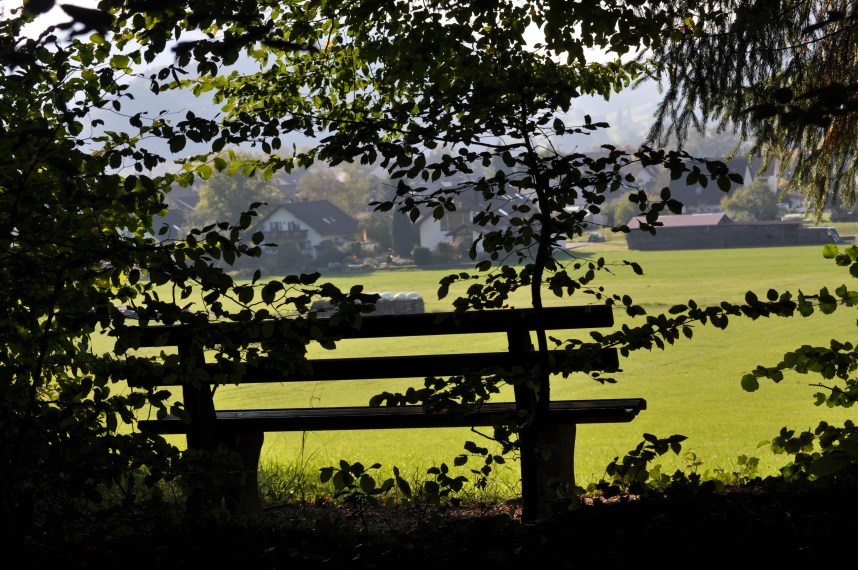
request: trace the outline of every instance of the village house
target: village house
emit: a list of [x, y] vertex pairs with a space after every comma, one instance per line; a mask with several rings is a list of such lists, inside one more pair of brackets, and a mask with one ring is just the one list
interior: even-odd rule
[[354, 239], [358, 229], [358, 221], [327, 200], [282, 203], [276, 206], [256, 224], [252, 231], [260, 231], [264, 233], [266, 242], [281, 244], [287, 242], [294, 242], [298, 244], [302, 254], [315, 258], [320, 247], [326, 244], [341, 245]]
[[[638, 185], [653, 192], [661, 191], [661, 185], [666, 184], [671, 193], [671, 197], [682, 203], [686, 211], [690, 213], [714, 213], [720, 211], [720, 202], [727, 194], [719, 188], [715, 182], [710, 180], [705, 187], [698, 182], [692, 185], [686, 184], [686, 175], [674, 180], [670, 180], [666, 170], [656, 165], [631, 171]], [[721, 159], [727, 166], [730, 171], [741, 175], [743, 179], [743, 184], [731, 183], [730, 191], [759, 180], [764, 181], [773, 193], [779, 192], [779, 173], [777, 165], [773, 162], [769, 164], [767, 169], [761, 171], [763, 163], [761, 158], [749, 160], [743, 156], [731, 159]]]
[[[441, 242], [455, 244], [464, 249], [469, 248], [482, 233], [507, 227], [511, 218], [516, 216], [515, 206], [530, 204], [530, 200], [522, 194], [513, 191], [486, 201], [479, 192], [464, 192], [455, 199], [456, 211], [446, 211], [441, 220], [435, 219], [431, 211], [425, 211], [416, 222], [420, 239], [420, 245], [431, 250], [436, 250]], [[491, 211], [501, 217], [497, 225], [483, 227], [474, 222], [474, 216], [481, 211]]]

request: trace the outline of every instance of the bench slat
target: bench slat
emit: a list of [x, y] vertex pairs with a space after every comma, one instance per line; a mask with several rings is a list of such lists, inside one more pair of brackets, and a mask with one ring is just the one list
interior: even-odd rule
[[[460, 313], [447, 312], [404, 315], [365, 315], [359, 330], [349, 325], [333, 326], [326, 317], [316, 320], [325, 335], [347, 338], [368, 338], [489, 333], [503, 333], [512, 329], [533, 330], [538, 326], [532, 309], [503, 309]], [[614, 323], [612, 307], [605, 305], [550, 307], [544, 309], [544, 325], [547, 330], [598, 328], [611, 327]], [[144, 328], [141, 332], [140, 347], [174, 346], [188, 341], [190, 328], [183, 325], [167, 325]], [[264, 338], [261, 323], [244, 323], [226, 322], [213, 324], [210, 330], [215, 334], [229, 336], [234, 330]], [[395, 319], [396, 326], [391, 326], [391, 319]]]
[[[216, 412], [218, 429], [228, 433], [247, 432], [303, 431], [461, 427], [515, 424], [517, 416], [514, 402], [484, 404], [478, 410], [461, 417], [444, 414], [426, 414], [420, 406], [368, 408], [362, 407], [286, 409], [254, 410], [232, 410]], [[646, 405], [646, 400], [639, 398], [623, 399], [573, 400], [551, 402], [549, 416], [553, 422], [563, 424], [631, 422]], [[142, 420], [137, 423], [140, 429], [149, 433], [168, 434], [187, 434], [188, 425], [172, 414], [161, 420]]]
[[[451, 376], [497, 368], [511, 370], [516, 366], [521, 366], [521, 356], [505, 352], [488, 352], [482, 353], [321, 359], [311, 360], [312, 372], [297, 372], [288, 374], [272, 366], [260, 366], [246, 365], [242, 383], [270, 383], [339, 380], [365, 380]], [[591, 352], [582, 357], [582, 351], [560, 351], [553, 353], [554, 365], [552, 371], [557, 372], [563, 369], [572, 372], [588, 369], [611, 372], [620, 368], [617, 349], [602, 349], [594, 356]], [[223, 372], [223, 367], [215, 363], [208, 363], [204, 367], [213, 381], [217, 381], [216, 375]], [[178, 377], [172, 380], [163, 377], [156, 380], [159, 386], [180, 385]], [[146, 387], [142, 382], [136, 381], [131, 384], [136, 387]]]

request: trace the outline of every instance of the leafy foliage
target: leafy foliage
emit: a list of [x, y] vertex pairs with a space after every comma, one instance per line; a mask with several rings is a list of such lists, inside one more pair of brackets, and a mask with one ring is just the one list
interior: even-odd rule
[[[314, 297], [326, 296], [336, 304], [351, 304], [363, 295], [357, 290], [344, 294], [328, 284], [317, 285], [318, 276], [294, 276], [265, 284], [258, 273], [250, 284], [236, 284], [223, 268], [242, 256], [259, 256], [261, 233], [246, 243], [240, 240], [256, 213], [250, 207], [234, 223], [220, 222], [191, 231], [186, 240], [158, 241], [152, 219], [166, 211], [164, 197], [173, 184], [191, 184], [196, 170], [185, 169], [155, 177], [151, 171], [166, 161], [138, 145], [146, 137], [167, 138], [178, 150], [182, 143], [176, 130], [163, 120], [130, 116], [128, 132], [101, 132], [97, 108], [120, 112], [126, 97], [124, 79], [141, 60], [139, 51], [123, 52], [118, 42], [106, 40], [113, 18], [98, 10], [72, 9], [74, 20], [33, 38], [24, 37], [21, 30], [44, 5], [32, 3], [0, 21], [3, 103], [0, 113], [0, 203], [0, 285], [5, 301], [0, 311], [0, 409], [0, 534], [13, 545], [38, 532], [43, 538], [61, 540], [113, 526], [120, 535], [146, 519], [138, 519], [140, 505], [155, 519], [164, 500], [161, 484], [194, 472], [217, 479], [216, 465], [232, 466], [231, 457], [182, 455], [162, 439], [144, 436], [132, 428], [139, 413], [184, 413], [181, 407], [168, 404], [168, 392], [128, 388], [123, 380], [147, 370], [195, 376], [174, 358], [146, 358], [133, 355], [142, 327], [150, 323], [193, 323], [202, 333], [208, 320], [259, 321], [275, 315], [306, 313]], [[220, 359], [247, 357], [248, 344], [239, 333], [225, 347]], [[187, 137], [207, 137], [191, 113], [179, 125]], [[334, 340], [315, 335], [309, 322], [300, 337], [330, 346]], [[103, 335], [115, 337], [114, 351], [105, 354], [96, 340]], [[72, 30], [70, 37], [61, 37], [61, 29]]]
[[275, 184], [266, 178], [266, 173], [258, 172], [254, 164], [259, 158], [246, 153], [229, 152], [224, 156], [216, 156], [212, 163], [213, 168], [203, 169], [201, 176], [204, 181], [199, 189], [199, 200], [192, 213], [187, 216], [187, 221], [191, 227], [200, 227], [224, 220], [237, 220], [253, 204], [258, 204], [257, 208], [268, 206], [275, 206], [283, 200]]
[[[828, 347], [804, 345], [785, 354], [782, 361], [774, 366], [760, 366], [742, 378], [742, 385], [745, 390], [754, 391], [759, 389], [759, 378], [767, 378], [775, 382], [783, 380], [785, 371], [821, 376], [822, 381], [817, 386], [822, 390], [814, 395], [814, 404], [819, 406], [851, 408], [858, 400], [858, 380], [854, 375], [858, 365], [858, 353], [853, 343], [832, 339]], [[826, 477], [839, 474], [846, 476], [858, 466], [858, 431], [852, 421], [847, 421], [843, 427], [834, 427], [823, 421], [812, 431], [808, 430], [796, 435], [794, 431], [785, 427], [771, 442], [771, 449], [777, 453], [786, 453], [795, 456], [793, 462], [783, 469], [787, 477]], [[831, 293], [827, 287], [812, 295], [798, 294], [798, 314], [806, 318], [818, 311], [828, 315], [841, 308], [850, 308], [858, 305], [858, 292], [851, 290], [844, 284]], [[842, 251], [834, 245], [824, 247], [824, 256], [849, 271], [851, 277], [858, 278], [858, 246], [849, 246]]]
[[445, 463], [431, 467], [426, 471], [429, 478], [422, 482], [420, 489], [414, 490], [408, 481], [404, 479], [396, 466], [393, 467], [393, 477], [378, 481], [371, 473], [382, 467], [376, 463], [367, 468], [359, 462], [352, 463], [341, 459], [338, 466], [323, 467], [320, 471], [320, 482], [325, 483], [330, 482], [334, 488], [334, 499], [340, 499], [356, 508], [366, 530], [367, 529], [366, 508], [395, 504], [397, 496], [403, 504], [423, 505], [424, 509], [430, 505], [439, 505], [443, 502], [458, 505], [459, 501], [457, 494], [461, 492], [467, 480], [464, 476], [451, 476], [449, 467]]
[[590, 491], [597, 491], [607, 498], [623, 493], [629, 493], [637, 495], [645, 495], [654, 487], [665, 487], [665, 482], [660, 476], [658, 469], [650, 469], [650, 463], [656, 458], [670, 451], [678, 455], [681, 450], [681, 442], [688, 438], [680, 435], [675, 435], [661, 439], [651, 434], [644, 434], [644, 439], [622, 459], [616, 458], [606, 467], [606, 474], [609, 478], [593, 485]]
[[703, 5], [699, 2], [653, 3], [670, 22], [663, 32], [664, 41], [653, 42], [654, 75], [668, 87], [659, 110], [658, 120], [651, 133], [651, 141], [662, 142], [672, 135], [682, 141], [691, 127], [703, 132], [709, 120], [723, 126], [735, 123], [744, 139], [754, 139], [750, 153], [764, 152], [769, 160], [780, 160], [781, 168], [792, 172], [791, 189], [807, 192], [818, 216], [833, 196], [848, 203], [855, 202], [856, 182], [856, 113], [858, 109], [855, 50], [858, 39], [849, 6], [826, 0], [803, 0], [786, 4], [740, 0], [724, 0]]
[[[3, 168], [0, 172], [0, 280], [5, 299], [0, 324], [4, 341], [0, 355], [0, 404], [2, 408], [0, 448], [0, 533], [13, 540], [32, 531], [36, 524], [56, 523], [53, 528], [69, 528], [67, 517], [81, 512], [96, 516], [110, 484], [120, 502], [132, 504], [147, 493], [135, 471], [143, 464], [152, 464], [148, 484], [167, 472], [176, 455], [164, 444], [122, 429], [147, 402], [160, 403], [160, 396], [115, 390], [103, 356], [93, 352], [92, 335], [125, 320], [116, 304], [130, 303], [142, 286], [140, 270], [149, 254], [165, 262], [170, 255], [147, 236], [153, 217], [164, 209], [162, 189], [175, 178], [156, 180], [144, 175], [121, 176], [115, 172], [126, 160], [153, 165], [158, 160], [133, 146], [137, 138], [110, 133], [87, 139], [93, 125], [87, 120], [94, 106], [120, 105], [123, 90], [117, 79], [128, 71], [103, 42], [61, 44], [51, 33], [39, 39], [23, 39], [19, 32], [30, 16], [18, 13], [0, 22], [6, 48], [2, 52], [3, 75], [0, 81], [4, 102], [0, 117]], [[204, 255], [202, 249], [191, 254], [197, 259]]]

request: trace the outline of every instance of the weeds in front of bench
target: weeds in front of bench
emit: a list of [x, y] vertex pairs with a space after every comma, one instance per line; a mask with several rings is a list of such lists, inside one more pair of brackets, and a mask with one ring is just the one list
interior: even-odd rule
[[652, 464], [658, 457], [670, 452], [679, 455], [686, 436], [674, 435], [667, 438], [659, 438], [651, 434], [644, 434], [642, 441], [622, 458], [617, 457], [606, 467], [606, 477], [579, 491], [591, 495], [598, 495], [605, 498], [633, 495], [643, 497], [654, 495], [677, 496], [681, 495], [724, 492], [728, 487], [739, 489], [759, 483], [759, 458], [739, 454], [732, 470], [717, 467], [703, 470], [703, 462], [691, 451], [684, 455], [687, 462], [685, 468], [675, 470], [672, 474], [664, 472], [661, 464]]
[[[378, 463], [367, 466], [359, 462], [340, 461], [336, 466], [316, 467], [304, 462], [287, 465], [270, 463], [262, 467], [260, 474], [261, 493], [268, 504], [342, 504], [353, 508], [367, 531], [367, 512], [371, 508], [406, 506], [422, 509], [422, 519], [429, 514], [431, 507], [508, 504], [513, 505], [519, 500], [517, 488], [511, 484], [506, 487], [498, 472], [501, 467], [506, 468], [504, 458], [490, 453], [469, 441], [465, 448], [469, 453], [456, 457], [453, 466], [462, 468], [470, 457], [481, 460], [479, 467], [470, 469], [471, 478], [455, 473], [445, 462], [432, 467], [421, 474], [404, 475], [398, 467], [393, 467], [391, 472], [384, 472]], [[678, 435], [661, 438], [644, 433], [643, 440], [623, 457], [615, 457], [606, 468], [604, 476], [597, 482], [577, 488], [574, 496], [566, 498], [569, 508], [576, 508], [594, 497], [607, 498], [629, 496], [672, 496], [723, 492], [728, 488], [739, 489], [759, 483], [759, 458], [740, 454], [730, 468], [704, 468], [704, 462], [693, 452], [684, 452], [685, 466], [669, 474], [657, 460], [667, 453], [681, 455], [684, 436]]]
[[260, 496], [267, 505], [290, 504], [304, 504], [315, 501], [325, 495], [319, 481], [317, 472], [308, 468], [307, 462], [297, 462], [289, 464], [282, 464], [274, 462], [269, 462], [260, 466], [259, 474]]

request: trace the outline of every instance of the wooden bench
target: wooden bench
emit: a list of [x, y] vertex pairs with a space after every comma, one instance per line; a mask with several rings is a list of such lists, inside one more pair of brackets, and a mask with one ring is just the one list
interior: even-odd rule
[[[187, 434], [188, 449], [213, 450], [222, 443], [242, 456], [246, 470], [244, 482], [225, 495], [229, 507], [236, 512], [252, 513], [261, 510], [257, 486], [258, 460], [265, 432], [495, 426], [521, 423], [525, 386], [516, 388], [516, 402], [490, 402], [461, 413], [426, 413], [421, 406], [372, 407], [367, 405], [353, 407], [227, 410], [215, 410], [212, 388], [235, 371], [204, 357], [204, 351], [214, 349], [241, 326], [242, 333], [275, 347], [278, 342], [296, 342], [279, 336], [283, 319], [273, 326], [263, 324], [217, 323], [207, 325], [203, 333], [191, 331], [188, 326], [152, 326], [140, 330], [139, 347], [177, 347], [181, 371], [134, 377], [131, 383], [137, 387], [182, 386], [184, 405], [190, 420], [171, 415], [158, 419], [138, 420], [140, 430], [155, 434]], [[365, 315], [359, 327], [317, 318], [315, 337], [347, 339], [506, 333], [508, 347], [506, 351], [453, 354], [431, 354], [431, 342], [427, 342], [427, 354], [307, 360], [306, 365], [286, 367], [269, 355], [241, 365], [240, 383], [322, 382], [344, 380], [446, 377], [468, 374], [531, 373], [534, 366], [531, 333], [537, 325], [533, 310], [505, 309], [479, 312], [373, 316]], [[563, 444], [574, 451], [574, 426], [583, 423], [630, 422], [647, 405], [642, 398], [551, 401], [548, 423], [571, 427]], [[613, 312], [608, 306], [545, 308], [543, 319], [545, 330], [582, 329], [613, 326]], [[619, 368], [616, 349], [552, 351], [551, 372], [610, 371]]]

